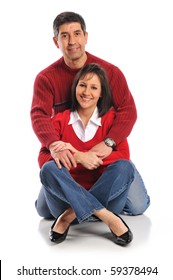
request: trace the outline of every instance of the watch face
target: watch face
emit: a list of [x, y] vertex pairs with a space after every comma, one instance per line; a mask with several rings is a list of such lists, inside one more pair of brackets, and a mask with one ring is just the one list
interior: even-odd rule
[[107, 139], [107, 144], [111, 146], [113, 144], [111, 139]]
[[116, 144], [114, 142], [111, 138], [107, 138], [106, 140], [105, 138], [105, 142], [108, 146], [112, 147]]

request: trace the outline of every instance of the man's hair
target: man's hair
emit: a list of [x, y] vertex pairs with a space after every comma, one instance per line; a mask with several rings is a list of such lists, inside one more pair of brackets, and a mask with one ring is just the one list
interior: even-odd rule
[[61, 13], [54, 19], [53, 25], [53, 29], [54, 35], [57, 39], [57, 37], [59, 33], [59, 28], [62, 24], [67, 23], [77, 22], [80, 23], [81, 27], [82, 31], [83, 29], [84, 35], [86, 31], [86, 25], [84, 20], [81, 15], [78, 14], [73, 12], [67, 12], [69, 11]]
[[86, 65], [82, 67], [76, 75], [73, 82], [71, 91], [72, 95], [71, 94], [72, 102], [71, 111], [74, 111], [78, 109], [78, 102], [76, 98], [76, 87], [80, 79], [83, 79], [86, 75], [90, 74], [89, 79], [95, 74], [97, 75], [100, 81], [101, 85], [101, 96], [98, 101], [97, 104], [99, 115], [99, 117], [102, 117], [113, 105], [112, 100], [112, 96], [109, 84], [106, 73], [105, 73], [104, 69], [97, 64], [95, 63], [89, 63], [91, 64], [86, 64]]

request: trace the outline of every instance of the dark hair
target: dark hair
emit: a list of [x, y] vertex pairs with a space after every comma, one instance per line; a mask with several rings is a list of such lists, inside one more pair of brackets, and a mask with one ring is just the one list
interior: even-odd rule
[[80, 23], [81, 27], [82, 31], [83, 29], [84, 35], [86, 31], [86, 25], [84, 20], [81, 15], [78, 14], [73, 12], [62, 12], [64, 13], [60, 13], [54, 20], [53, 25], [54, 36], [57, 37], [59, 33], [59, 28], [62, 24], [67, 23], [76, 22]]
[[112, 96], [108, 81], [107, 76], [103, 68], [99, 66], [100, 65], [94, 63], [90, 63], [81, 68], [79, 72], [76, 75], [73, 82], [71, 91], [72, 93], [72, 102], [71, 111], [74, 111], [78, 109], [78, 102], [76, 98], [76, 87], [80, 79], [85, 77], [88, 73], [95, 74], [97, 75], [100, 80], [101, 86], [101, 99], [100, 97], [97, 104], [99, 115], [99, 117], [102, 117], [112, 106]]

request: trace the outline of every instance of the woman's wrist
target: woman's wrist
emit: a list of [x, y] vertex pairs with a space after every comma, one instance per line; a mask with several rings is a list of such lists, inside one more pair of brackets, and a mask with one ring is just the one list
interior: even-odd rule
[[83, 152], [77, 151], [73, 153], [74, 158], [77, 163], [81, 163], [81, 159], [83, 154]]

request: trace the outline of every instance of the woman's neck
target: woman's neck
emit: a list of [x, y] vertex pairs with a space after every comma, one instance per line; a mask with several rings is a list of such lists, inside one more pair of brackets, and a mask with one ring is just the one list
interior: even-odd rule
[[78, 113], [85, 127], [86, 127], [91, 117], [92, 116], [95, 109], [91, 108], [93, 109], [88, 108], [90, 109], [85, 109], [79, 108], [78, 111]]

